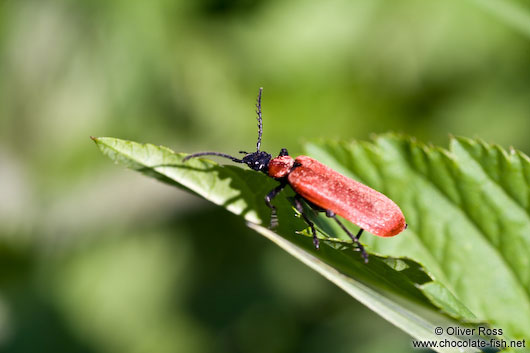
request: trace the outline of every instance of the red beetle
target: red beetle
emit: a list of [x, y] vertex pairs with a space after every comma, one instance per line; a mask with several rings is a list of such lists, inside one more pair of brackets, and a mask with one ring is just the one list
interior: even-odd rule
[[[262, 88], [260, 88], [257, 102], [258, 132], [257, 151], [252, 153], [241, 151], [245, 156], [241, 159], [223, 153], [213, 152], [203, 152], [192, 154], [184, 158], [184, 162], [191, 158], [207, 155], [212, 155], [227, 158], [237, 163], [247, 164], [253, 170], [260, 171], [277, 180], [281, 183], [266, 195], [265, 200], [266, 205], [271, 209], [271, 227], [277, 226], [276, 209], [271, 202], [275, 196], [289, 184], [295, 192], [294, 205], [312, 230], [314, 246], [319, 249], [319, 242], [313, 222], [308, 218], [303, 209], [302, 200], [315, 210], [325, 212], [328, 217], [333, 218], [355, 243], [360, 251], [365, 261], [368, 262], [368, 256], [359, 240], [364, 229], [377, 236], [390, 237], [397, 235], [407, 227], [403, 214], [398, 206], [386, 196], [363, 184], [344, 176], [314, 159], [307, 156], [300, 156], [295, 159], [288, 155], [287, 150], [283, 147], [278, 157], [274, 158], [269, 154], [260, 150], [262, 134], [262, 117], [261, 106]], [[355, 236], [340, 222], [336, 214], [356, 224], [361, 228]]]

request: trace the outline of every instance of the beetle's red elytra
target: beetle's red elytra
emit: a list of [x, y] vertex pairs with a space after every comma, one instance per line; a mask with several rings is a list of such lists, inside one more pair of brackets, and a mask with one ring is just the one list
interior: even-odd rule
[[295, 192], [307, 200], [348, 220], [375, 235], [383, 237], [393, 237], [405, 229], [405, 219], [400, 209], [394, 202], [384, 195], [365, 185], [349, 178], [339, 173], [308, 156], [298, 156], [294, 161], [299, 167], [293, 169], [288, 176], [289, 184]]
[[[247, 164], [253, 170], [260, 171], [277, 180], [281, 183], [265, 196], [265, 203], [271, 210], [271, 228], [277, 225], [275, 206], [271, 204], [272, 199], [288, 185], [295, 191], [294, 206], [312, 230], [314, 246], [319, 249], [319, 240], [313, 223], [306, 214], [302, 204], [302, 200], [315, 210], [325, 212], [327, 216], [334, 219], [353, 241], [367, 263], [369, 258], [359, 239], [364, 229], [379, 237], [392, 237], [403, 231], [407, 226], [404, 216], [400, 208], [391, 200], [381, 193], [363, 184], [341, 174], [308, 156], [299, 156], [293, 159], [283, 147], [278, 157], [273, 158], [270, 154], [260, 150], [262, 131], [262, 117], [261, 106], [262, 88], [259, 89], [257, 108], [258, 120], [258, 134], [257, 151], [252, 153], [242, 152], [245, 156], [241, 159], [220, 152], [203, 152], [192, 154], [184, 158], [184, 162], [191, 158], [207, 155], [219, 156], [230, 159], [235, 162]], [[337, 214], [359, 226], [360, 230], [355, 236], [339, 221]]]

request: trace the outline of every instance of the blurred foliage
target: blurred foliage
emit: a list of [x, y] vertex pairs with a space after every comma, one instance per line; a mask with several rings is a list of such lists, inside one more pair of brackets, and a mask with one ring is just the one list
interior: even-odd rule
[[[145, 351], [288, 352], [320, 352], [332, 346], [334, 352], [410, 351], [410, 339], [365, 309], [351, 303], [345, 295], [243, 227], [239, 220], [190, 196], [110, 165], [95, 149], [88, 136], [113, 136], [168, 145], [178, 151], [216, 150], [233, 152], [254, 146], [256, 133], [253, 105], [258, 86], [264, 86], [264, 149], [275, 153], [285, 146], [294, 154], [301, 151], [301, 142], [315, 138], [366, 138], [371, 132], [399, 131], [444, 145], [448, 134], [472, 136], [530, 152], [530, 106], [530, 35], [524, 30], [530, 7], [523, 1], [342, 1], [177, 0], [131, 1], [4, 0], [0, 2], [0, 334], [0, 350], [7, 352], [47, 351], [90, 352]], [[231, 241], [242, 245], [236, 248], [225, 245]]]

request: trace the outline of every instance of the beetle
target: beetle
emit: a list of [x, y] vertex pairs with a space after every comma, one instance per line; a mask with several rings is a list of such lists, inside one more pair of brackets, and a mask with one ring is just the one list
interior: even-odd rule
[[[271, 154], [260, 150], [263, 130], [261, 102], [263, 88], [259, 88], [256, 109], [258, 124], [258, 138], [255, 152], [250, 153], [243, 151], [239, 152], [245, 155], [241, 159], [219, 152], [200, 152], [186, 156], [183, 161], [193, 158], [208, 155], [217, 156], [229, 159], [237, 163], [242, 163], [256, 171], [263, 172], [281, 183], [265, 196], [265, 204], [271, 209], [271, 217], [270, 228], [277, 226], [276, 208], [271, 201], [288, 185], [295, 191], [294, 206], [311, 229], [315, 248], [319, 250], [319, 241], [314, 224], [309, 218], [304, 210], [302, 201], [306, 203], [313, 209], [320, 212], [325, 212], [326, 216], [334, 219], [337, 224], [346, 232], [361, 253], [366, 264], [368, 260], [368, 255], [359, 239], [364, 230], [381, 237], [392, 237], [403, 231], [407, 226], [404, 216], [400, 208], [391, 200], [381, 193], [361, 183], [351, 179], [339, 173], [310, 157], [306, 156], [290, 157], [286, 148], [282, 148], [277, 158], [272, 158]], [[337, 217], [338, 215], [361, 227], [356, 236], [352, 234]]]

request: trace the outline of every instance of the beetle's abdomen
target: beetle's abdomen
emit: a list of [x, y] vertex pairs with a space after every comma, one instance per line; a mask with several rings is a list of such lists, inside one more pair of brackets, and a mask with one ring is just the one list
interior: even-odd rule
[[312, 158], [307, 156], [298, 156], [295, 161], [299, 165], [292, 170], [288, 176], [289, 183], [295, 192], [312, 203], [326, 210], [330, 210], [375, 235], [383, 237], [390, 237], [396, 235], [405, 229], [406, 225], [404, 216], [400, 209], [394, 202], [384, 195], [365, 185], [346, 177]]

